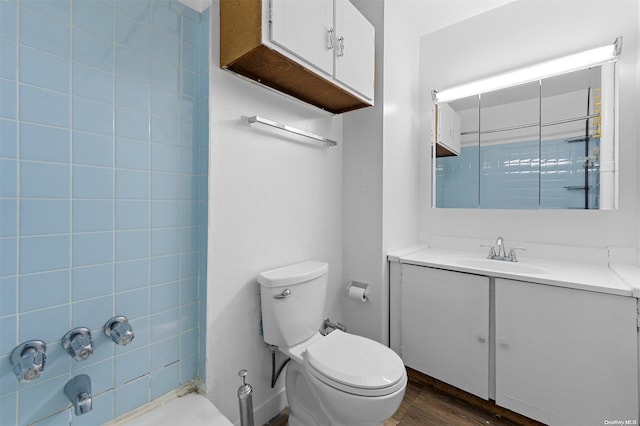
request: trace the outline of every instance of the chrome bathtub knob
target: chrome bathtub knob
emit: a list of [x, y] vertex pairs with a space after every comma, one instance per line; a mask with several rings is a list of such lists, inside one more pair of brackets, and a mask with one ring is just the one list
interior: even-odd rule
[[13, 370], [19, 381], [28, 382], [38, 378], [44, 369], [46, 358], [46, 344], [39, 340], [32, 340], [23, 343], [15, 348], [11, 354], [10, 359], [13, 366]]
[[128, 321], [126, 317], [122, 316], [117, 316], [112, 318], [105, 324], [104, 329], [104, 333], [116, 344], [124, 346], [128, 344], [133, 340], [135, 336], [133, 332], [132, 328]]
[[83, 327], [79, 327], [71, 330], [64, 335], [62, 339], [62, 345], [69, 355], [77, 361], [81, 361], [85, 360], [93, 353], [94, 347], [89, 328]]

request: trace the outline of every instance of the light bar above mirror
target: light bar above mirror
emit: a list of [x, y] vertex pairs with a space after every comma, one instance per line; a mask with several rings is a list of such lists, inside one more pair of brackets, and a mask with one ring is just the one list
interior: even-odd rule
[[513, 71], [468, 83], [441, 91], [433, 91], [433, 98], [436, 103], [448, 102], [470, 96], [515, 86], [562, 74], [587, 68], [616, 60], [621, 53], [622, 45], [622, 37], [618, 37], [612, 44], [595, 48]]

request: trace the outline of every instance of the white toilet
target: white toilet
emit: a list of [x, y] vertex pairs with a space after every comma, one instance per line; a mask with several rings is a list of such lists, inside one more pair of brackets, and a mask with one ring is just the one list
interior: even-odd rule
[[289, 426], [367, 426], [382, 425], [384, 421], [392, 416], [402, 402], [407, 382], [406, 370], [400, 357], [389, 348], [373, 340], [336, 330], [323, 337], [319, 331], [323, 318], [326, 296], [328, 265], [322, 262], [309, 261], [260, 273], [258, 278], [261, 288], [261, 298], [264, 339], [267, 344], [278, 346], [280, 352], [290, 357], [286, 375], [286, 393], [290, 409]]

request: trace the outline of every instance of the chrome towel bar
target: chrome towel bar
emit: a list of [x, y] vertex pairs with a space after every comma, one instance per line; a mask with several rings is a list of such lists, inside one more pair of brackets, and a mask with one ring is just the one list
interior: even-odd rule
[[320, 136], [300, 129], [295, 128], [258, 116], [252, 116], [248, 117], [241, 117], [246, 119], [249, 124], [259, 123], [286, 131], [292, 133], [299, 135], [333, 146], [337, 145], [337, 141]]

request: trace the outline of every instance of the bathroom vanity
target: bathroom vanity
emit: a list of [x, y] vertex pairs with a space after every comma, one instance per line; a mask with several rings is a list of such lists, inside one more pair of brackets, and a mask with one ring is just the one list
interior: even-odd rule
[[631, 421], [625, 424], [637, 424], [639, 411], [638, 388], [638, 293], [606, 264], [602, 265], [528, 258], [519, 262], [489, 260], [475, 252], [446, 249], [426, 248], [406, 255], [390, 256], [391, 314], [391, 345], [399, 352], [407, 366], [508, 409], [548, 424], [604, 424], [609, 421]]

